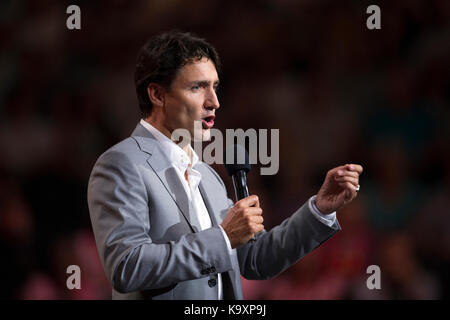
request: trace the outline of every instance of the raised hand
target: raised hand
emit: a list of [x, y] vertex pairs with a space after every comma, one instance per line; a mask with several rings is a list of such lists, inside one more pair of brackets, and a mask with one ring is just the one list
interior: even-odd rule
[[316, 196], [315, 203], [317, 209], [324, 214], [328, 214], [338, 210], [353, 200], [357, 195], [359, 188], [359, 177], [363, 170], [362, 166], [357, 164], [345, 164], [347, 165], [337, 167], [332, 169], [327, 172], [324, 182]]

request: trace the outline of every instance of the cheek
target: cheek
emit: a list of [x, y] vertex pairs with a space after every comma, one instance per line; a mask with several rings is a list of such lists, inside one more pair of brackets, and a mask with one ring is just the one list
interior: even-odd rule
[[176, 108], [172, 108], [169, 113], [168, 111], [167, 118], [167, 122], [171, 125], [169, 125], [173, 130], [176, 129], [181, 128], [190, 129], [192, 123], [194, 119], [192, 113], [191, 115], [191, 111], [183, 106], [178, 105]]
[[177, 115], [174, 115], [174, 116], [185, 124], [189, 124], [195, 120], [198, 119], [198, 114], [196, 110], [188, 106], [186, 106], [186, 107], [179, 111]]
[[170, 122], [177, 122], [177, 125], [185, 127], [191, 125], [194, 120], [200, 120], [201, 118], [203, 106], [198, 96], [183, 95], [185, 96], [180, 96], [172, 101], [170, 101], [170, 105], [168, 108], [167, 114]]
[[185, 108], [185, 114], [187, 118], [187, 120], [193, 121], [194, 120], [198, 120], [201, 118], [202, 110], [202, 104], [198, 101], [197, 100], [199, 99], [190, 99], [186, 101]]
[[202, 109], [200, 107], [196, 107], [196, 108], [191, 110], [191, 118], [194, 120], [200, 120], [201, 118], [202, 113]]

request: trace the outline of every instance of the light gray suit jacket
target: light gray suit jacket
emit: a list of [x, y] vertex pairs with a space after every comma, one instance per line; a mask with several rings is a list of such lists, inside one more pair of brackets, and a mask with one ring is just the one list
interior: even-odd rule
[[278, 226], [258, 234], [256, 242], [239, 246], [231, 256], [219, 225], [234, 202], [227, 197], [226, 187], [218, 174], [207, 164], [200, 162], [194, 167], [203, 175], [199, 188], [214, 227], [202, 231], [193, 209], [175, 170], [160, 149], [158, 141], [139, 123], [131, 136], [112, 147], [100, 156], [91, 173], [88, 188], [88, 203], [92, 225], [100, 258], [106, 274], [113, 286], [113, 299], [217, 299], [217, 274], [222, 272], [224, 299], [243, 299], [240, 274], [249, 279], [268, 279], [279, 274], [340, 230], [338, 221], [330, 228], [313, 216], [306, 203]]

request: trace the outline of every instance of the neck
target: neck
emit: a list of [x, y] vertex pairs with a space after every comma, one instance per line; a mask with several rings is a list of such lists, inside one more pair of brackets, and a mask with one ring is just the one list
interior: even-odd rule
[[148, 122], [150, 124], [159, 131], [163, 134], [170, 139], [171, 139], [171, 132], [168, 128], [164, 126], [162, 121], [159, 120], [157, 116], [152, 114], [152, 115], [144, 119], [144, 121]]
[[[170, 130], [162, 124], [163, 122], [158, 120], [157, 116], [152, 115], [148, 117], [143, 120], [147, 122], [150, 124], [159, 131], [167, 137], [173, 141], [172, 136], [172, 134]], [[179, 144], [178, 144], [182, 149], [189, 157], [192, 163], [193, 158], [189, 144], [183, 144], [183, 147]]]

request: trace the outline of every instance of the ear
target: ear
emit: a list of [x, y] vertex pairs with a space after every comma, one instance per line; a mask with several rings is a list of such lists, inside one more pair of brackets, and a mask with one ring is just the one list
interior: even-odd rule
[[160, 85], [152, 82], [148, 85], [147, 90], [148, 96], [153, 106], [161, 107], [164, 105], [165, 99], [165, 92], [164, 88]]

